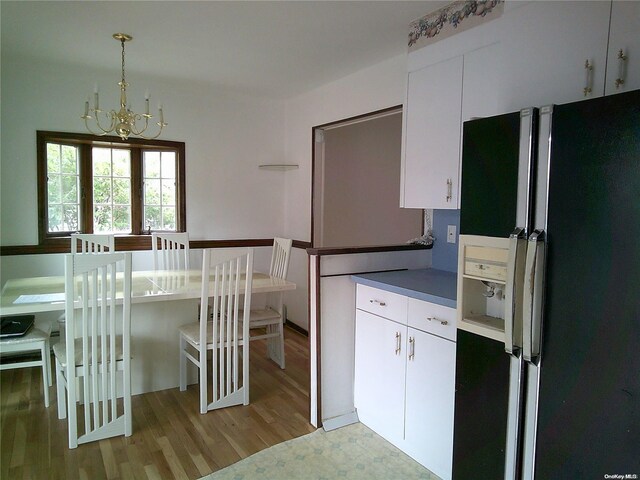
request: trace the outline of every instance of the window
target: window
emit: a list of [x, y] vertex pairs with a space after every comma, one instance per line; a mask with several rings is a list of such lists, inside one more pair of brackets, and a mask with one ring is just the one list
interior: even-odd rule
[[92, 135], [39, 131], [37, 135], [38, 149], [39, 226], [41, 244], [57, 237], [66, 237], [75, 232], [90, 233], [140, 234], [152, 231], [185, 231], [186, 224], [184, 166], [184, 143], [180, 142], [136, 140], [130, 139], [125, 142], [117, 137], [100, 137]]

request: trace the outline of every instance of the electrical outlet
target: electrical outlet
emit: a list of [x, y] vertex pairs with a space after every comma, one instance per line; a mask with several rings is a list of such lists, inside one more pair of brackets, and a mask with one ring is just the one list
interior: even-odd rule
[[456, 225], [448, 225], [447, 232], [447, 243], [451, 243], [455, 244], [456, 242]]

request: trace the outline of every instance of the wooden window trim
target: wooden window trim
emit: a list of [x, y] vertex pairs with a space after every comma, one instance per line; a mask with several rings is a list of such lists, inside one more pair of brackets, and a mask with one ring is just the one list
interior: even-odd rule
[[117, 237], [121, 239], [118, 243], [125, 244], [131, 249], [144, 249], [150, 247], [149, 235], [145, 235], [142, 223], [143, 200], [142, 187], [142, 151], [147, 150], [161, 151], [163, 150], [176, 152], [176, 198], [177, 202], [176, 215], [176, 232], [186, 232], [186, 172], [185, 143], [163, 140], [148, 140], [131, 138], [125, 141], [118, 137], [110, 136], [99, 136], [88, 134], [47, 131], [37, 131], [38, 233], [39, 245], [55, 251], [61, 247], [61, 242], [68, 243], [69, 233], [54, 234], [48, 233], [46, 144], [50, 142], [75, 146], [80, 148], [80, 213], [83, 231], [93, 231], [93, 221], [91, 196], [92, 180], [91, 148], [95, 146], [111, 148], [131, 148], [132, 216], [132, 234], [118, 234]]

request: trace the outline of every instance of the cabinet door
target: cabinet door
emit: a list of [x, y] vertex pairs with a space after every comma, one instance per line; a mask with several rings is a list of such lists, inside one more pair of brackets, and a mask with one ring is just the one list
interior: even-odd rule
[[393, 321], [356, 309], [355, 368], [354, 403], [361, 422], [389, 441], [397, 445], [402, 441], [404, 430], [404, 403], [406, 326], [398, 324]]
[[409, 455], [444, 480], [450, 479], [452, 472], [454, 404], [455, 398], [455, 367], [456, 343], [410, 328], [408, 332], [410, 341], [407, 353], [405, 435], [406, 450]]
[[[502, 46], [504, 79], [501, 92], [508, 111], [516, 111], [526, 107], [570, 102], [603, 95], [610, 6], [610, 1], [579, 1], [540, 2], [534, 1], [521, 6], [514, 2], [515, 6], [505, 19]], [[588, 59], [593, 68], [590, 72], [591, 92], [585, 96], [586, 76], [585, 63]]]
[[[612, 7], [606, 82], [605, 89], [605, 95], [613, 94], [640, 88], [640, 33], [640, 2], [634, 1], [614, 1]], [[621, 49], [627, 60], [621, 60], [618, 55]], [[623, 79], [624, 83], [615, 82], [619, 79]]]
[[404, 151], [402, 167], [401, 206], [409, 208], [457, 209], [458, 173], [460, 154], [462, 86], [463, 59], [461, 56], [409, 73], [408, 77], [406, 109], [404, 131]]

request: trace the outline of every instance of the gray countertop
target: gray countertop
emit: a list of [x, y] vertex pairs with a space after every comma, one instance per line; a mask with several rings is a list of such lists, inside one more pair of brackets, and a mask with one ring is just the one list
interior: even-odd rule
[[457, 280], [457, 273], [429, 268], [427, 269], [393, 271], [352, 275], [352, 280], [358, 283], [429, 302], [449, 307], [456, 308]]

